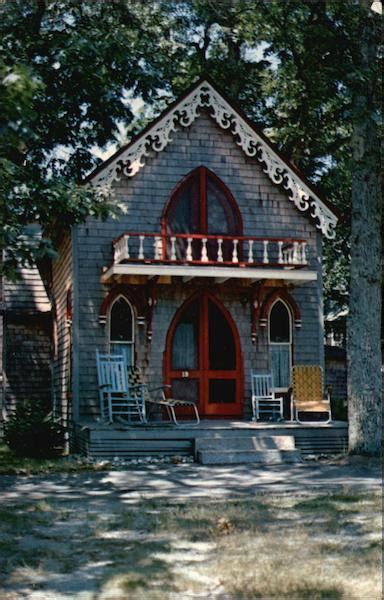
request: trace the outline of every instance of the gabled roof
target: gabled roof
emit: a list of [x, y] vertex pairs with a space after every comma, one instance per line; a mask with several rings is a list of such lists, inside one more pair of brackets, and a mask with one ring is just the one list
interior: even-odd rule
[[201, 79], [179, 99], [173, 103], [155, 120], [128, 144], [123, 147], [91, 173], [85, 181], [102, 190], [109, 189], [112, 183], [123, 176], [132, 177], [145, 165], [145, 158], [150, 151], [161, 152], [172, 140], [171, 134], [179, 127], [188, 127], [200, 116], [200, 109], [207, 109], [210, 116], [221, 128], [229, 131], [233, 136], [235, 141], [247, 156], [253, 157], [263, 166], [263, 170], [274, 184], [283, 187], [288, 193], [288, 197], [299, 211], [308, 213], [325, 236], [331, 239], [335, 237], [335, 228], [338, 218], [336, 211], [322, 198], [299, 170], [282, 156], [276, 148], [265, 136], [243, 113], [224, 97], [208, 79]]

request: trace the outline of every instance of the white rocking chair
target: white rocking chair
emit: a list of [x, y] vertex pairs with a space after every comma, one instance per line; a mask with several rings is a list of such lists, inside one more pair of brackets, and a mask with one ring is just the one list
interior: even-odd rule
[[251, 374], [252, 398], [253, 421], [261, 420], [268, 415], [268, 418], [274, 420], [283, 420], [283, 398], [275, 396], [272, 373], [259, 374], [255, 373], [252, 369]]
[[137, 386], [134, 390], [128, 385], [127, 368], [123, 355], [102, 354], [96, 349], [96, 357], [98, 381], [101, 418], [111, 423], [116, 418], [130, 422], [146, 423], [146, 418], [143, 386]]

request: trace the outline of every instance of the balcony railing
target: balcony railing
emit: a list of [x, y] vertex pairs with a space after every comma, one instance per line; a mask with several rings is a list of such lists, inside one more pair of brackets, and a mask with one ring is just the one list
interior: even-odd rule
[[299, 268], [307, 264], [306, 248], [307, 244], [305, 240], [288, 238], [268, 238], [237, 236], [226, 236], [195, 234], [159, 234], [126, 232], [114, 241], [114, 264], [125, 262], [139, 262], [147, 264], [157, 263], [226, 266], [259, 266]]

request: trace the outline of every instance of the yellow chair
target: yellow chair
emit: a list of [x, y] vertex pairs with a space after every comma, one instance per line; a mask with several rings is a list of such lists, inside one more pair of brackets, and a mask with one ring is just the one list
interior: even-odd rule
[[327, 413], [329, 419], [320, 422], [328, 423], [332, 420], [330, 398], [328, 393], [325, 399], [323, 389], [323, 376], [321, 367], [316, 365], [295, 365], [292, 369], [292, 388], [291, 405], [293, 409], [294, 418], [301, 423], [307, 423], [311, 421], [301, 421], [299, 417], [300, 413]]

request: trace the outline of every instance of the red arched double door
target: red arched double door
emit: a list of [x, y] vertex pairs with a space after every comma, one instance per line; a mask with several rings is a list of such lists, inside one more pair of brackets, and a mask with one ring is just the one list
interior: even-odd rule
[[172, 393], [174, 397], [182, 399], [191, 399], [197, 402], [201, 417], [234, 417], [242, 415], [242, 397], [243, 393], [242, 362], [239, 338], [235, 324], [229, 313], [217, 299], [209, 293], [199, 293], [187, 300], [177, 312], [168, 332], [165, 356], [165, 381], [172, 385]]

